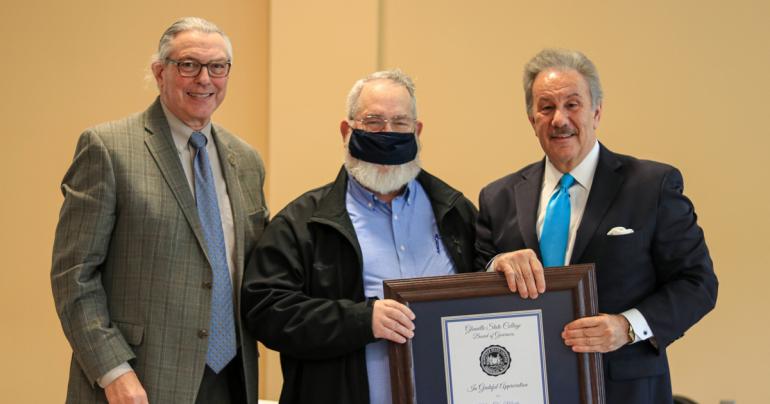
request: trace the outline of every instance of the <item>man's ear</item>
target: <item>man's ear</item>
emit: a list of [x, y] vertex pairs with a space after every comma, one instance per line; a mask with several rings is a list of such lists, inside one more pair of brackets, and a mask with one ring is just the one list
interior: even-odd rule
[[418, 137], [419, 137], [422, 131], [423, 127], [423, 122], [419, 121], [416, 121], [415, 131], [415, 135]]
[[598, 106], [596, 108], [594, 112], [593, 123], [593, 129], [595, 130], [598, 128], [599, 124], [602, 114], [602, 103], [600, 102]]
[[157, 86], [160, 87], [161, 84], [163, 79], [162, 77], [162, 73], [164, 68], [164, 65], [160, 62], [157, 61], [152, 63], [151, 68], [154, 77], [156, 81]]
[[350, 132], [351, 131], [351, 127], [348, 121], [349, 120], [342, 120], [340, 123], [340, 132], [342, 137], [343, 143]]

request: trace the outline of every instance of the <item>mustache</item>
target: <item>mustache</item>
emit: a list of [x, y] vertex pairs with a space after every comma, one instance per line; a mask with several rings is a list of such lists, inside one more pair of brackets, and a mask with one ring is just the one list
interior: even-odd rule
[[550, 134], [551, 137], [560, 137], [573, 135], [577, 132], [574, 128], [570, 127], [561, 127], [563, 128], [558, 128], [552, 131]]

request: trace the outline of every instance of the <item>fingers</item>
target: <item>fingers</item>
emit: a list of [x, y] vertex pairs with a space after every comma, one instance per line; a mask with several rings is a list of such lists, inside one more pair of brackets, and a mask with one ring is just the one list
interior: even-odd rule
[[[533, 269], [530, 264], [529, 259], [526, 266], [520, 267], [520, 271], [523, 279], [526, 286], [526, 289], [519, 289], [522, 296], [522, 297], [526, 298], [530, 296], [534, 299], [538, 297], [539, 292], [536, 286], [534, 276]], [[520, 291], [525, 290], [527, 291], [526, 295]]]
[[502, 272], [505, 276], [507, 284], [511, 292], [515, 293], [518, 289], [517, 283], [517, 279], [518, 275], [513, 267], [509, 263], [502, 260], [498, 263], [496, 259], [494, 269], [498, 272]]
[[521, 250], [499, 255], [494, 262], [494, 270], [505, 274], [507, 283], [511, 292], [518, 292], [522, 298], [537, 298], [540, 293], [544, 293], [546, 287], [543, 267], [532, 250], [529, 249], [525, 250]]
[[610, 315], [602, 314], [598, 316], [587, 317], [576, 320], [566, 325], [562, 333], [562, 337], [566, 345], [570, 347], [575, 352], [587, 353], [588, 352], [595, 352], [604, 353], [613, 351], [618, 349], [627, 343], [627, 321], [622, 315]]
[[564, 326], [565, 330], [583, 330], [588, 329], [599, 326], [601, 324], [602, 320], [601, 316], [591, 316], [577, 319]]
[[543, 267], [541, 263], [533, 252], [531, 251], [529, 263], [533, 273], [536, 290], [540, 293], [544, 293], [546, 288], [545, 276]]
[[400, 303], [390, 299], [376, 300], [373, 307], [372, 330], [375, 337], [389, 340], [398, 343], [404, 343], [409, 339], [413, 338], [415, 327], [413, 321], [415, 317], [414, 313], [406, 306]]

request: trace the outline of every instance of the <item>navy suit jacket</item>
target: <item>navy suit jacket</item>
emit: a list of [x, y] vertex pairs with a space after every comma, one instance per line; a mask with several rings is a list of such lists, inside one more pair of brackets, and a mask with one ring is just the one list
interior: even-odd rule
[[[638, 309], [645, 317], [654, 335], [654, 342], [642, 341], [603, 355], [606, 403], [672, 403], [671, 383], [665, 348], [684, 333], [715, 306], [718, 284], [708, 250], [692, 204], [683, 193], [683, 180], [680, 172], [672, 166], [613, 153], [600, 144], [599, 160], [584, 214], [578, 228], [570, 264], [594, 263], [596, 268], [599, 308], [602, 313], [617, 314], [632, 308]], [[480, 213], [477, 225], [477, 266], [483, 266], [498, 253], [529, 248], [540, 254], [536, 230], [537, 212], [544, 171], [545, 159], [487, 185], [480, 193]], [[607, 236], [608, 231], [617, 226], [633, 229], [634, 233], [620, 236]]]

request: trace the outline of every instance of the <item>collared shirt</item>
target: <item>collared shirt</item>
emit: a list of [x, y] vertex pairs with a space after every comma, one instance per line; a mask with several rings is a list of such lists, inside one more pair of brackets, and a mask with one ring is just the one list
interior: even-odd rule
[[[390, 204], [382, 202], [370, 191], [366, 190], [350, 175], [346, 198], [346, 206], [362, 250], [365, 297], [370, 298], [383, 298], [382, 280], [391, 279], [454, 274], [456, 270], [442, 242], [430, 200], [421, 185], [415, 180], [410, 181], [402, 194], [393, 199]], [[390, 380], [386, 341], [379, 341], [366, 345], [366, 360], [371, 404], [391, 404]]]
[[[600, 147], [597, 140], [594, 146], [585, 158], [570, 173], [575, 179], [574, 185], [569, 189], [570, 205], [570, 219], [568, 245], [565, 254], [565, 265], [570, 265], [576, 235], [584, 213], [598, 163]], [[546, 156], [546, 160], [537, 218], [537, 235], [539, 241], [541, 234], [547, 205], [553, 195], [557, 190], [562, 174]], [[620, 313], [629, 321], [635, 331], [636, 337], [635, 342], [652, 338], [653, 334], [644, 316], [637, 309], [633, 308]]]
[[[212, 137], [211, 130], [211, 121], [205, 127], [198, 131], [204, 135], [207, 140], [206, 149], [215, 183], [220, 214], [224, 237], [231, 283], [234, 279], [236, 266], [235, 255], [235, 235], [232, 209], [216, 144]], [[193, 196], [195, 195], [195, 181], [193, 167], [195, 155], [195, 150], [189, 143], [193, 130], [175, 116], [161, 103], [164, 112], [168, 121], [174, 143]]]
[[[599, 152], [599, 144], [597, 140], [592, 149], [580, 163], [570, 173], [575, 179], [574, 185], [569, 189], [570, 211], [570, 219], [568, 243], [565, 255], [565, 265], [569, 265], [577, 231], [584, 212], [598, 162]], [[558, 186], [563, 174], [556, 168], [550, 160], [546, 157], [545, 167], [538, 211], [536, 228], [538, 240], [540, 239], [545, 218], [546, 208], [553, 194], [558, 191]]]
[[[235, 237], [232, 210], [216, 146], [211, 134], [211, 121], [200, 131], [207, 139], [206, 147], [216, 188], [219, 207], [225, 242], [226, 251], [231, 282], [233, 282], [236, 267], [234, 237]], [[177, 152], [193, 196], [195, 195], [193, 164], [195, 154], [189, 140], [194, 130], [186, 125], [174, 115], [161, 103], [162, 108], [168, 123]], [[103, 388], [122, 375], [133, 370], [128, 362], [124, 362], [101, 376], [96, 382]], [[234, 289], [234, 298], [236, 292]]]

